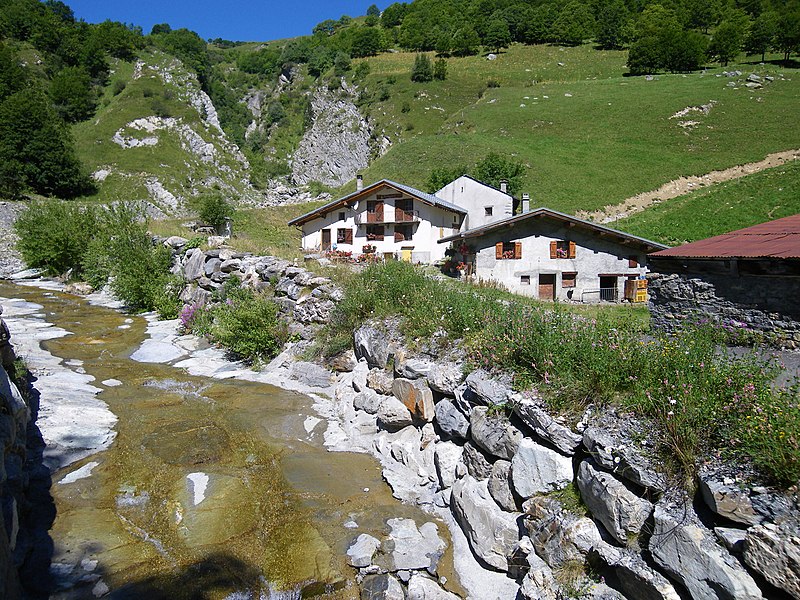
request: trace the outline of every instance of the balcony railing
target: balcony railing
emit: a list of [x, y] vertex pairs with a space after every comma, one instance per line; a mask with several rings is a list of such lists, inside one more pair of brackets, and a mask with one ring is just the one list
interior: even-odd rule
[[396, 209], [394, 210], [387, 210], [382, 213], [369, 213], [371, 212], [358, 213], [355, 217], [355, 222], [357, 225], [372, 224], [410, 223], [420, 222], [419, 212], [415, 210], [407, 211]]

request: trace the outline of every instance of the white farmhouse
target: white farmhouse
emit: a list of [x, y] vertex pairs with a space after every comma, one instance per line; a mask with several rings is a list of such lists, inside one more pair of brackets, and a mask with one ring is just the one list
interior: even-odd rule
[[459, 232], [438, 241], [444, 246], [451, 241], [456, 249], [466, 250], [461, 258], [477, 278], [501, 283], [512, 292], [544, 299], [585, 302], [620, 301], [638, 286], [625, 283], [642, 279], [647, 271], [647, 254], [667, 247], [660, 244], [546, 208], [539, 208]]
[[434, 193], [437, 197], [467, 210], [467, 215], [462, 226], [462, 230], [472, 229], [512, 216], [516, 207], [515, 199], [507, 192], [507, 181], [500, 180], [500, 190], [475, 179], [468, 175], [463, 175]]
[[308, 251], [322, 251], [337, 250], [358, 255], [367, 251], [383, 257], [400, 259], [417, 263], [430, 263], [444, 258], [446, 247], [436, 242], [461, 230], [467, 210], [440, 198], [405, 185], [384, 179], [364, 188], [359, 175], [356, 191], [292, 220], [288, 224], [300, 227], [302, 231], [302, 248]]

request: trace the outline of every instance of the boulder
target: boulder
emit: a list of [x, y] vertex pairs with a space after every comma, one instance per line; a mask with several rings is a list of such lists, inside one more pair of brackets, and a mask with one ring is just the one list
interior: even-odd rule
[[411, 413], [404, 404], [392, 396], [386, 396], [378, 407], [377, 414], [377, 421], [380, 426], [388, 431], [397, 431], [406, 427], [413, 423], [413, 419]]
[[520, 596], [525, 600], [559, 600], [563, 597], [551, 570], [545, 562], [533, 552], [530, 552], [527, 557], [528, 566], [527, 573], [523, 579], [520, 590]]
[[760, 600], [764, 597], [752, 578], [740, 564], [714, 540], [712, 534], [700, 524], [687, 500], [687, 504], [668, 509], [662, 501], [657, 504], [654, 513], [654, 530], [649, 542], [649, 549], [656, 564], [685, 586], [694, 600], [717, 600], [722, 597], [740, 600]]
[[390, 574], [371, 574], [364, 577], [360, 585], [360, 600], [407, 600], [403, 586], [395, 577]]
[[387, 396], [382, 396], [371, 389], [367, 388], [356, 394], [353, 400], [353, 406], [358, 410], [362, 410], [370, 414], [376, 414], [379, 412], [381, 404], [383, 403]]
[[197, 280], [205, 274], [204, 267], [206, 258], [204, 252], [198, 248], [187, 251], [187, 260], [183, 267], [184, 275], [184, 279], [188, 282], [192, 282]]
[[418, 379], [428, 377], [430, 373], [438, 367], [430, 361], [412, 358], [407, 358], [402, 354], [398, 353], [395, 357], [395, 362], [394, 366], [396, 375], [403, 378], [410, 379]]
[[178, 236], [170, 236], [163, 241], [163, 246], [177, 250], [182, 248], [188, 243], [188, 239]]
[[310, 387], [319, 388], [326, 388], [332, 385], [333, 381], [331, 372], [324, 368], [313, 363], [299, 361], [292, 364], [290, 368], [290, 377], [295, 380]]
[[468, 441], [463, 448], [462, 459], [466, 467], [469, 474], [474, 478], [478, 480], [486, 480], [491, 474], [492, 468], [492, 464], [480, 449], [476, 447], [473, 443]]
[[413, 574], [410, 579], [408, 585], [408, 600], [459, 600], [459, 596], [445, 590], [435, 581], [423, 575], [417, 574]]
[[468, 475], [452, 484], [451, 509], [456, 520], [466, 536], [473, 553], [486, 564], [500, 571], [508, 571], [507, 556], [511, 554], [518, 540], [518, 530], [514, 516], [501, 510], [490, 495], [487, 481], [478, 481]]
[[752, 527], [747, 531], [744, 547], [744, 560], [747, 565], [764, 576], [769, 583], [785, 591], [795, 598], [800, 600], [800, 522], [795, 518], [783, 522], [779, 524], [766, 523]]
[[505, 404], [510, 400], [512, 391], [508, 386], [492, 378], [484, 371], [480, 369], [469, 374], [466, 379], [467, 389], [471, 392], [472, 396], [469, 400], [476, 399], [478, 403], [488, 405]]
[[451, 442], [446, 441], [435, 444], [434, 463], [441, 488], [446, 489], [452, 486], [456, 479], [456, 467], [462, 456], [463, 448]]
[[336, 372], [342, 373], [351, 372], [355, 369], [357, 362], [354, 354], [351, 349], [346, 351], [342, 352], [327, 360], [327, 365]]
[[517, 512], [516, 502], [511, 487], [510, 475], [511, 467], [511, 462], [506, 460], [499, 460], [494, 463], [488, 479], [488, 488], [491, 495], [497, 503], [504, 511], [511, 512]]
[[583, 500], [595, 518], [599, 520], [614, 539], [623, 545], [627, 545], [631, 539], [639, 535], [641, 528], [652, 512], [653, 506], [650, 502], [637, 496], [611, 474], [597, 470], [587, 461], [582, 461], [578, 470], [577, 483]]
[[390, 528], [390, 533], [381, 546], [381, 556], [376, 559], [376, 563], [391, 571], [425, 569], [435, 575], [438, 563], [446, 547], [446, 542], [439, 536], [437, 524], [430, 522], [425, 523], [418, 528], [414, 520], [402, 518], [388, 519], [387, 524]]
[[241, 261], [234, 259], [226, 260], [221, 262], [220, 266], [220, 270], [225, 273], [231, 273], [240, 270], [241, 266]]
[[221, 262], [218, 258], [210, 258], [205, 262], [204, 269], [205, 275], [209, 277], [218, 272], [220, 272]]
[[601, 541], [600, 533], [594, 522], [586, 517], [578, 517], [569, 513], [561, 513], [534, 523], [529, 519], [525, 519], [526, 527], [536, 552], [551, 568], [558, 568], [571, 561], [583, 562], [593, 546]]
[[504, 414], [489, 415], [487, 407], [480, 406], [474, 408], [470, 417], [470, 428], [472, 440], [480, 447], [490, 454], [501, 459], [511, 460], [516, 452], [523, 437], [521, 432], [512, 425]]
[[616, 436], [607, 430], [596, 427], [588, 427], [583, 434], [583, 441], [584, 445], [598, 465], [607, 470], [640, 486], [659, 492], [664, 492], [667, 488], [667, 482], [662, 470], [657, 462], [644, 455], [642, 451], [632, 446], [629, 440], [625, 440], [620, 436]]
[[360, 534], [347, 550], [348, 562], [351, 566], [358, 568], [361, 567], [366, 567], [372, 564], [373, 556], [382, 543], [377, 539], [367, 534]]
[[286, 277], [280, 279], [275, 287], [274, 292], [276, 296], [286, 296], [292, 300], [296, 301], [300, 298], [304, 288], [298, 285], [291, 279]]
[[435, 408], [431, 391], [424, 380], [410, 380], [401, 378], [397, 378], [393, 380], [392, 389], [392, 393], [397, 398], [409, 409], [415, 418], [421, 421], [428, 422], [433, 421], [435, 414]]
[[298, 300], [293, 312], [293, 318], [301, 323], [307, 324], [314, 323], [328, 323], [335, 308], [335, 304], [329, 300], [316, 298], [312, 296], [301, 296]]
[[749, 490], [744, 490], [734, 484], [727, 484], [714, 477], [701, 472], [698, 478], [700, 491], [705, 502], [713, 512], [732, 521], [746, 525], [755, 525], [763, 522], [763, 517], [757, 514], [750, 499]]
[[383, 369], [371, 368], [367, 376], [367, 385], [374, 390], [381, 394], [388, 395], [392, 395], [392, 386], [394, 379], [392, 375]]
[[747, 531], [741, 529], [722, 527], [715, 527], [714, 532], [717, 538], [728, 551], [735, 555], [740, 555], [743, 553], [745, 540], [747, 536]]
[[512, 460], [512, 483], [515, 491], [521, 498], [529, 498], [534, 495], [548, 492], [565, 488], [570, 484], [573, 478], [572, 462], [569, 458], [538, 444], [528, 438], [524, 438]]
[[450, 400], [444, 399], [435, 404], [435, 418], [436, 422], [443, 433], [451, 438], [466, 439], [468, 434], [470, 424], [468, 419], [464, 415]]
[[428, 376], [428, 382], [431, 389], [447, 396], [454, 397], [456, 388], [458, 387], [463, 379], [462, 368], [458, 365], [454, 363], [438, 363]]
[[589, 556], [590, 563], [612, 570], [616, 585], [627, 598], [639, 600], [677, 600], [681, 598], [671, 583], [662, 575], [647, 565], [639, 553], [620, 549], [603, 542], [599, 542], [593, 546]]
[[389, 342], [384, 333], [371, 326], [363, 325], [354, 332], [354, 349], [357, 359], [365, 358], [370, 367], [376, 367], [380, 369], [384, 369], [387, 363], [389, 354]]
[[583, 437], [573, 432], [566, 426], [558, 422], [532, 400], [526, 398], [514, 404], [514, 411], [525, 424], [542, 440], [552, 445], [565, 454], [572, 455], [580, 445]]

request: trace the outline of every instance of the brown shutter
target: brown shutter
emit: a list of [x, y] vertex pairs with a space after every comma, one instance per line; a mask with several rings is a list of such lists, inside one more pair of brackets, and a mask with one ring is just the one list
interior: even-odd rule
[[517, 259], [521, 259], [522, 257], [522, 243], [520, 242], [515, 242], [514, 247], [514, 258]]
[[498, 242], [495, 246], [496, 252], [496, 259], [499, 260], [503, 258], [503, 244], [502, 242]]
[[569, 241], [569, 256], [570, 260], [575, 258], [576, 250], [576, 246], [575, 242], [571, 241]]
[[557, 242], [555, 241], [551, 241], [550, 244], [550, 258], [553, 259], [557, 258]]
[[351, 229], [346, 229], [345, 232], [345, 244], [351, 244], [352, 246], [353, 240], [353, 230]]
[[634, 254], [633, 256], [629, 256], [629, 268], [635, 268], [639, 266], [637, 258]]
[[376, 222], [380, 222], [379, 223], [383, 222], [384, 206], [384, 202], [380, 201], [376, 203], [375, 211], [376, 217]]

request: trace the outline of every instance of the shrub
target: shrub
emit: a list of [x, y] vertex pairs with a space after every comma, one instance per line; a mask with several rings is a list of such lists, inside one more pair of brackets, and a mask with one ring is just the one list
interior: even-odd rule
[[428, 56], [424, 54], [417, 54], [414, 63], [411, 74], [411, 80], [415, 82], [430, 82], [433, 78], [433, 68], [430, 60]]
[[74, 275], [80, 274], [85, 251], [98, 227], [98, 211], [93, 207], [51, 200], [52, 201], [34, 201], [18, 218], [15, 224], [15, 230], [19, 238], [17, 246], [28, 266], [42, 269], [47, 275], [60, 275], [72, 269]]
[[215, 193], [209, 193], [202, 196], [199, 201], [198, 210], [198, 216], [203, 223], [214, 227], [218, 229], [225, 223], [225, 219], [233, 216], [234, 210], [232, 206], [219, 192]]

